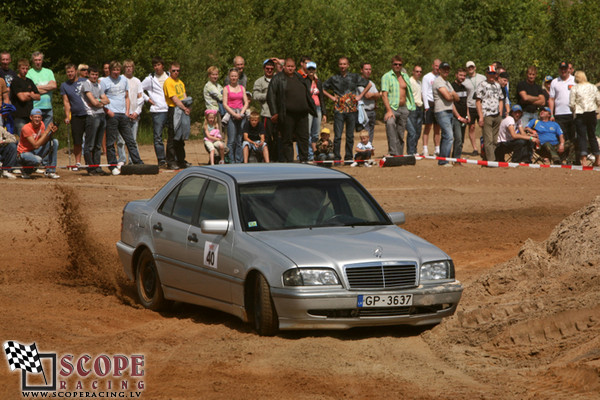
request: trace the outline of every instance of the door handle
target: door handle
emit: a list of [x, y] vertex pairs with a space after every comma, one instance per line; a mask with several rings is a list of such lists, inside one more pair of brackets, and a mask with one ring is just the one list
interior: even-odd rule
[[162, 232], [163, 230], [162, 224], [159, 222], [155, 224], [154, 224], [152, 228], [157, 231], [158, 231]]
[[188, 241], [194, 242], [197, 243], [198, 241], [197, 235], [194, 233], [193, 233], [187, 237]]

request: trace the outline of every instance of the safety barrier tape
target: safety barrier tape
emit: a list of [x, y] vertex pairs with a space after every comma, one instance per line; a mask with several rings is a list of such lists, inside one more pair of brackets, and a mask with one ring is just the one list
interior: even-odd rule
[[[490, 161], [467, 159], [432, 156], [414, 155], [415, 159], [441, 160], [456, 163], [461, 163], [492, 167], [508, 168], [525, 167], [540, 169], [547, 168], [557, 168], [583, 171], [600, 171], [600, 167], [573, 165], [556, 165], [540, 164], [520, 163], [506, 162]], [[75, 168], [81, 169], [103, 167], [116, 167], [120, 165], [116, 164], [93, 164], [91, 165], [83, 165], [51, 166], [26, 166], [10, 167], [0, 166], [0, 170], [11, 169], [48, 169], [52, 168], [73, 170]], [[380, 167], [384, 167], [386, 158], [395, 157], [408, 157], [408, 155], [400, 156], [389, 156], [378, 159], [374, 158], [370, 160], [335, 160], [311, 161], [312, 164], [348, 165], [354, 162], [361, 164], [368, 161], [374, 166], [377, 162]]]

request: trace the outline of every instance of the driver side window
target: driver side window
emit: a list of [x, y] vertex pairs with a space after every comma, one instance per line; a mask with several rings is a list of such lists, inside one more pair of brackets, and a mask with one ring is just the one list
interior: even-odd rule
[[202, 202], [199, 215], [198, 222], [206, 220], [229, 219], [229, 214], [230, 212], [229, 207], [228, 194], [226, 186], [215, 181], [210, 181], [207, 186]]
[[191, 223], [193, 215], [198, 206], [200, 194], [205, 183], [206, 179], [197, 177], [192, 177], [185, 180], [173, 190], [165, 200], [159, 209], [161, 213], [172, 217], [186, 223]]

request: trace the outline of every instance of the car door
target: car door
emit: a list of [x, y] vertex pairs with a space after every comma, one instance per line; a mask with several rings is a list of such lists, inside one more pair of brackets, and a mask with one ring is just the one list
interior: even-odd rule
[[[227, 187], [224, 183], [214, 180], [209, 180], [204, 191], [197, 219], [191, 225], [188, 232], [187, 250], [185, 254], [187, 263], [194, 265], [199, 274], [189, 277], [188, 284], [190, 289], [202, 296], [222, 302], [231, 303], [231, 293], [232, 281], [241, 275], [239, 264], [233, 259], [233, 246], [235, 234], [231, 212], [231, 197], [235, 195], [229, 192]], [[229, 231], [224, 235], [203, 233], [199, 224], [204, 220], [229, 220]]]
[[161, 280], [164, 285], [180, 289], [184, 288], [190, 266], [186, 264], [186, 255], [188, 231], [193, 219], [197, 214], [203, 189], [206, 182], [204, 177], [192, 176], [185, 179], [171, 191], [150, 219], [155, 253], [155, 258]]

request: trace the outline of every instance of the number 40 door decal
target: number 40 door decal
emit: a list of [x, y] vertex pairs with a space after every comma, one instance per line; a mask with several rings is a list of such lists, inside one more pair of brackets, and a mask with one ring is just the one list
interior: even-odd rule
[[204, 249], [204, 265], [211, 268], [217, 268], [218, 264], [218, 251], [219, 245], [211, 242], [206, 241]]

